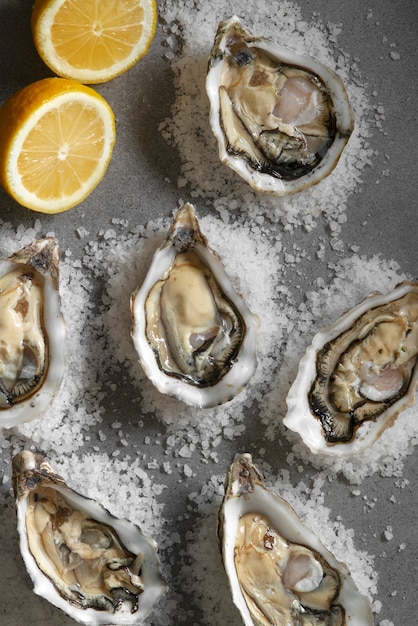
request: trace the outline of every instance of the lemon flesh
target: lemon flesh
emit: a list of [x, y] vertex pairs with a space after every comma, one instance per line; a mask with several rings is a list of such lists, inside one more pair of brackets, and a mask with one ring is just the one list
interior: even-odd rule
[[90, 84], [108, 81], [124, 72], [137, 62], [148, 50], [155, 33], [157, 12], [155, 0], [77, 0], [36, 0], [32, 14], [32, 30], [35, 46], [42, 59], [56, 74]]
[[47, 213], [55, 213], [66, 210], [79, 203], [94, 189], [103, 177], [111, 157], [116, 136], [114, 116], [109, 104], [94, 89], [64, 78], [48, 78], [29, 85], [12, 96], [0, 109], [0, 182], [9, 194], [19, 203], [28, 208]]

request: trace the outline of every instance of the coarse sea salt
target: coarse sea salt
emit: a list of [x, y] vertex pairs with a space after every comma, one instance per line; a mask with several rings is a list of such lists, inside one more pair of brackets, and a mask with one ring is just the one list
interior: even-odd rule
[[[129, 290], [134, 289], [154, 248], [162, 238], [168, 224], [163, 220], [151, 224], [149, 228], [116, 234], [94, 246], [87, 244], [82, 266], [75, 271], [76, 263], [68, 258], [63, 262], [61, 290], [65, 314], [68, 319], [69, 367], [60, 396], [45, 417], [48, 429], [39, 428], [39, 421], [19, 427], [10, 439], [16, 450], [24, 439], [48, 452], [64, 474], [68, 472], [104, 504], [111, 501], [114, 508], [126, 504], [114, 512], [138, 520], [138, 510], [142, 511], [144, 523], [160, 536], [162, 532], [155, 525], [164, 523], [164, 510], [148, 498], [153, 491], [145, 473], [127, 457], [102, 455], [75, 457], [74, 450], [83, 446], [86, 434], [102, 422], [104, 393], [96, 381], [97, 367], [108, 373], [123, 372], [141, 392], [141, 414], [153, 413], [167, 427], [166, 452], [191, 459], [197, 456], [213, 460], [213, 450], [225, 439], [239, 439], [246, 427], [248, 408], [258, 402], [257, 419], [264, 430], [267, 446], [282, 436], [281, 419], [287, 387], [309, 336], [379, 284], [382, 289], [389, 289], [402, 278], [396, 265], [379, 258], [367, 259], [353, 255], [328, 266], [333, 278], [328, 284], [321, 280], [307, 295], [303, 306], [297, 304], [288, 290], [281, 285], [281, 251], [271, 246], [267, 238], [268, 231], [249, 223], [245, 226], [233, 222], [220, 228], [217, 217], [207, 216], [201, 221], [204, 232], [215, 241], [229, 272], [260, 315], [260, 362], [255, 382], [236, 400], [216, 410], [198, 411], [181, 406], [176, 401], [159, 396], [143, 377], [129, 338]], [[370, 473], [379, 472], [388, 475], [400, 475], [403, 455], [409, 450], [411, 438], [417, 440], [415, 410], [410, 408], [390, 431], [399, 437], [398, 456], [389, 455], [384, 435], [365, 460], [354, 469], [351, 463], [327, 465], [326, 460], [310, 457], [304, 448], [296, 443], [292, 454], [319, 469], [315, 491], [315, 516], [328, 513], [320, 493], [326, 475], [342, 472], [355, 484]], [[371, 595], [375, 592], [375, 577], [370, 556], [365, 553], [367, 567], [354, 558], [351, 568], [355, 577], [362, 571]], [[302, 484], [289, 488], [288, 498], [301, 515], [309, 515]], [[104, 279], [103, 306], [91, 303], [88, 286], [100, 277]], [[206, 492], [202, 509], [202, 493], [190, 498], [203, 513], [216, 516], [210, 490]], [[145, 499], [138, 497], [139, 505], [132, 507], [130, 480], [143, 477]], [[81, 370], [70, 366], [78, 361], [84, 342], [95, 347]], [[169, 476], [169, 465], [143, 454], [148, 470], [161, 468]], [[203, 532], [210, 520], [204, 520], [202, 529], [188, 539], [191, 554], [194, 540], [201, 546]], [[120, 419], [109, 424], [121, 441], [125, 426]], [[254, 268], [265, 266], [266, 280], [261, 287]], [[352, 541], [350, 533], [340, 523], [338, 540]], [[184, 575], [196, 572], [187, 555], [183, 563]], [[192, 464], [180, 466], [185, 477], [193, 476]], [[91, 476], [95, 488], [90, 491], [85, 476]], [[201, 601], [203, 605], [212, 599], [212, 590]], [[219, 501], [221, 476], [215, 481]], [[355, 550], [351, 542], [345, 550], [351, 554]], [[103, 442], [107, 436], [99, 429], [98, 436]], [[204, 553], [198, 567], [206, 567]], [[236, 248], [230, 246], [232, 230]], [[209, 554], [213, 540], [209, 538], [207, 548]], [[83, 399], [74, 404], [73, 397]], [[153, 444], [148, 436], [145, 443]], [[103, 467], [110, 471], [104, 476]]]
[[[281, 426], [286, 391], [308, 338], [318, 329], [371, 290], [376, 283], [387, 290], [402, 278], [396, 265], [379, 258], [367, 259], [354, 255], [329, 264], [332, 281], [319, 280], [300, 306], [281, 282], [281, 256], [285, 251], [270, 245], [269, 230], [249, 222], [244, 226], [238, 222], [220, 226], [218, 217], [202, 217], [202, 229], [221, 255], [229, 273], [260, 318], [259, 369], [247, 390], [232, 402], [212, 410], [193, 410], [158, 394], [143, 376], [129, 337], [130, 320], [129, 294], [141, 279], [154, 249], [164, 237], [168, 222], [160, 220], [140, 230], [122, 230], [92, 246], [87, 244], [81, 269], [68, 257], [63, 261], [61, 291], [65, 314], [68, 319], [69, 366], [62, 390], [53, 407], [44, 417], [48, 429], [40, 428], [40, 420], [20, 427], [9, 437], [15, 451], [26, 441], [47, 452], [62, 474], [72, 476], [73, 484], [79, 480], [88, 494], [122, 515], [143, 523], [152, 535], [162, 537], [162, 553], [171, 551], [171, 539], [161, 531], [164, 520], [164, 507], [154, 501], [158, 493], [164, 493], [165, 484], [153, 485], [137, 462], [117, 449], [111, 455], [74, 455], [82, 447], [89, 432], [94, 431], [103, 420], [105, 392], [97, 382], [97, 368], [107, 377], [123, 376], [134, 385], [142, 399], [138, 409], [143, 416], [150, 414], [166, 427], [165, 454], [187, 458], [189, 462], [176, 469], [187, 478], [193, 477], [192, 461], [198, 458], [214, 461], [213, 450], [227, 440], [238, 442], [247, 427], [250, 413], [264, 433], [267, 449], [283, 436], [292, 438]], [[328, 524], [328, 512], [320, 491], [327, 477], [342, 472], [354, 484], [361, 482], [363, 477], [378, 471], [387, 475], [401, 475], [403, 455], [410, 452], [411, 429], [417, 441], [415, 409], [404, 412], [391, 431], [400, 439], [397, 458], [389, 454], [384, 435], [364, 461], [354, 468], [351, 464], [327, 463], [326, 459], [312, 458], [300, 444], [294, 443], [292, 455], [319, 470], [311, 496], [315, 502], [315, 517]], [[203, 518], [201, 527], [187, 539], [188, 547], [181, 568], [184, 576], [191, 576], [190, 587], [194, 593], [207, 569], [206, 555], [213, 551], [213, 535], [203, 544], [203, 536], [216, 516], [216, 505], [221, 496], [222, 476], [218, 476], [203, 493], [189, 496]], [[351, 533], [338, 522], [338, 538], [345, 561], [350, 560], [353, 577], [364, 576], [363, 584], [371, 596], [377, 591], [371, 555], [357, 555]], [[309, 519], [313, 508], [308, 504], [303, 483], [288, 487], [287, 497], [299, 514]], [[175, 468], [143, 451], [142, 464], [148, 471], [161, 469], [163, 477]], [[102, 304], [92, 303], [88, 287], [100, 278], [104, 285]], [[212, 602], [216, 587], [196, 596], [200, 607]], [[109, 423], [120, 442], [124, 439], [124, 422], [118, 419]], [[223, 613], [231, 602], [224, 590], [214, 605]], [[191, 563], [194, 543], [203, 549], [199, 563]], [[81, 369], [74, 366], [81, 354], [85, 360]], [[263, 283], [257, 278], [262, 267], [267, 275]], [[88, 354], [80, 347], [86, 343], [94, 348]], [[141, 492], [131, 490], [142, 479]], [[97, 439], [105, 440], [106, 436], [100, 428]], [[144, 443], [154, 445], [152, 438], [147, 436]], [[276, 489], [282, 494], [282, 483]]]
[[282, 363], [275, 376], [275, 382], [270, 393], [265, 394], [263, 407], [261, 411], [263, 421], [266, 425], [266, 437], [270, 440], [276, 440], [286, 436], [293, 443], [293, 453], [316, 468], [327, 468], [330, 473], [343, 473], [353, 484], [359, 484], [365, 476], [378, 472], [386, 476], [401, 476], [404, 457], [412, 453], [418, 432], [417, 407], [409, 408], [403, 411], [393, 426], [384, 432], [380, 438], [361, 459], [357, 457], [354, 464], [342, 459], [320, 455], [311, 454], [295, 434], [283, 429], [280, 417], [286, 413], [285, 400], [290, 382], [294, 377], [300, 360], [316, 332], [332, 323], [343, 313], [375, 290], [377, 284], [383, 293], [392, 290], [405, 276], [399, 272], [398, 265], [378, 257], [368, 259], [355, 254], [329, 266], [333, 277], [326, 285], [320, 279], [312, 290], [306, 294], [306, 301], [299, 309], [299, 315], [293, 315], [292, 331], [285, 338], [286, 347], [283, 352]]
[[[331, 41], [336, 41], [340, 27], [336, 25], [324, 25], [319, 18], [310, 23], [302, 20], [300, 8], [292, 2], [285, 1], [273, 4], [249, 2], [244, 4], [238, 0], [213, 4], [199, 3], [198, 12], [187, 3], [179, 6], [164, 0], [160, 5], [160, 12], [168, 26], [174, 22], [181, 25], [182, 45], [177, 59], [171, 64], [174, 72], [177, 97], [173, 105], [172, 114], [159, 128], [166, 140], [176, 146], [181, 160], [182, 179], [178, 187], [188, 184], [193, 198], [213, 198], [215, 206], [232, 208], [232, 201], [238, 199], [237, 207], [255, 219], [260, 215], [274, 221], [284, 222], [294, 228], [306, 224], [308, 228], [313, 213], [321, 214], [338, 232], [340, 217], [345, 211], [348, 196], [361, 184], [363, 169], [372, 163], [373, 151], [370, 145], [371, 130], [369, 121], [370, 111], [374, 106], [359, 78], [356, 64], [342, 53], [336, 57]], [[219, 161], [217, 148], [209, 124], [209, 107], [205, 84], [208, 59], [219, 20], [234, 14], [239, 15], [245, 27], [255, 35], [268, 37], [300, 54], [313, 56], [337, 72], [345, 82], [356, 121], [354, 132], [336, 168], [320, 185], [299, 193], [294, 197], [279, 198], [266, 195], [262, 198]]]

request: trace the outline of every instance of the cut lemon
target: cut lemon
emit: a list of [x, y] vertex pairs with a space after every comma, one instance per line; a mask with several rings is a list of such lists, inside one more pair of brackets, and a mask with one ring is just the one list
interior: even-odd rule
[[22, 89], [9, 98], [0, 109], [0, 182], [8, 193], [19, 203], [27, 208], [46, 213], [55, 213], [64, 211], [79, 203], [93, 190], [103, 177], [111, 157], [116, 134], [114, 116], [109, 104], [94, 90], [75, 81], [62, 78], [47, 78], [31, 84]]
[[135, 64], [148, 50], [155, 33], [157, 12], [155, 0], [35, 0], [32, 16], [32, 29], [35, 46], [42, 59], [57, 75], [77, 80], [83, 83], [96, 83], [108, 81], [124, 72]]

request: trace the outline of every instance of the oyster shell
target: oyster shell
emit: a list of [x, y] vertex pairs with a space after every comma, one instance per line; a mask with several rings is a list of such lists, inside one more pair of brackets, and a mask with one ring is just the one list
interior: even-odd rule
[[176, 214], [165, 242], [155, 253], [149, 270], [143, 283], [132, 295], [131, 303], [132, 315], [132, 337], [144, 371], [160, 392], [173, 396], [190, 405], [208, 407], [228, 401], [244, 388], [257, 366], [256, 349], [257, 318], [251, 314], [244, 302], [234, 289], [217, 254], [210, 249], [206, 239], [200, 230], [194, 207], [186, 203]]
[[116, 518], [95, 501], [86, 498], [69, 488], [61, 477], [56, 474], [43, 456], [29, 451], [22, 451], [13, 458], [13, 485], [15, 493], [20, 547], [23, 559], [34, 586], [34, 591], [62, 610], [78, 622], [91, 625], [112, 624], [140, 624], [166, 589], [160, 573], [155, 543], [143, 535], [138, 527], [127, 521]]
[[65, 328], [60, 309], [59, 283], [59, 249], [57, 241], [51, 237], [35, 241], [20, 250], [7, 259], [0, 260], [0, 425], [7, 428], [33, 419], [46, 409], [57, 393], [63, 377], [65, 366]]
[[206, 87], [210, 103], [210, 125], [218, 143], [220, 159], [257, 190], [282, 195], [299, 191], [322, 180], [336, 165], [353, 129], [354, 124], [353, 115], [343, 82], [333, 71], [312, 58], [300, 55], [261, 37], [254, 37], [245, 31], [238, 17], [234, 16], [220, 22], [210, 56]]
[[313, 533], [304, 526], [288, 503], [265, 488], [262, 475], [254, 465], [250, 454], [238, 454], [229, 468], [225, 483], [225, 496], [220, 510], [218, 531], [225, 568], [234, 601], [246, 626], [371, 626], [373, 622], [370, 602], [357, 589], [346, 566], [338, 562]]
[[340, 455], [359, 452], [374, 443], [384, 430], [393, 424], [400, 411], [414, 402], [418, 378], [418, 282], [404, 281], [388, 294], [374, 293], [346, 313], [331, 326], [318, 332], [300, 363], [298, 374], [287, 396], [288, 411], [283, 423], [289, 428], [299, 433], [306, 444], [313, 451]]

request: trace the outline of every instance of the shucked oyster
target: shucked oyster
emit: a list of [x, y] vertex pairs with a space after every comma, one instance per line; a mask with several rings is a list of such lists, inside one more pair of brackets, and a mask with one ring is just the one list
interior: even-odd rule
[[353, 116], [343, 81], [331, 70], [312, 58], [299, 55], [266, 39], [252, 36], [245, 31], [237, 17], [233, 16], [219, 24], [210, 58], [206, 87], [211, 106], [210, 123], [218, 143], [220, 159], [241, 176], [255, 189], [280, 195], [296, 192], [317, 183], [330, 173], [336, 165], [353, 129]]
[[132, 296], [131, 304], [133, 320], [132, 337], [144, 371], [160, 392], [173, 396], [189, 404], [202, 407], [208, 407], [228, 401], [241, 391], [252, 375], [256, 367], [256, 344], [257, 318], [252, 315], [241, 298], [234, 289], [217, 254], [212, 251], [200, 229], [193, 205], [186, 204], [176, 214], [165, 243], [156, 251], [144, 282]]
[[103, 624], [128, 624], [132, 626], [141, 623], [165, 590], [165, 585], [161, 578], [155, 544], [144, 536], [138, 527], [131, 523], [116, 518], [96, 502], [80, 495], [69, 488], [61, 477], [54, 473], [48, 462], [43, 456], [24, 450], [13, 458], [13, 485], [15, 493], [21, 553], [37, 594], [45, 598], [80, 623], [97, 626]]
[[313, 452], [328, 452], [332, 454], [357, 453], [373, 443], [387, 427], [391, 426], [401, 410], [414, 402], [418, 378], [418, 283], [406, 281], [397, 286], [390, 294], [374, 293], [346, 313], [331, 326], [317, 333], [300, 364], [298, 374], [288, 394], [288, 412], [284, 420], [285, 426], [299, 433]]
[[286, 501], [267, 490], [261, 474], [253, 464], [250, 454], [241, 454], [236, 456], [228, 471], [225, 483], [225, 494], [219, 517], [219, 535], [224, 563], [234, 602], [240, 612], [245, 626], [371, 626], [373, 622], [370, 603], [357, 589], [345, 565], [338, 562], [313, 533], [306, 528]]
[[36, 241], [15, 253], [10, 258], [0, 260], [0, 425], [8, 428], [22, 422], [34, 419], [44, 410], [57, 394], [64, 373], [65, 359], [65, 328], [60, 309], [60, 299], [58, 290], [59, 270], [59, 248], [55, 239], [50, 237]]

